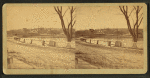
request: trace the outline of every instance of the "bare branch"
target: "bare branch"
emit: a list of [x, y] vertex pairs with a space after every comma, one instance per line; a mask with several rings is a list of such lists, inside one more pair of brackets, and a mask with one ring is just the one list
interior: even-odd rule
[[121, 7], [120, 5], [119, 7], [120, 9], [123, 14], [124, 14], [124, 12]]
[[55, 6], [54, 7], [55, 11], [59, 14], [59, 13]]
[[75, 20], [72, 26], [73, 27], [76, 22]]
[[74, 20], [76, 16], [74, 16], [72, 20]]
[[59, 13], [60, 15], [61, 13], [61, 12], [58, 6], [57, 5], [57, 10]]
[[128, 17], [128, 13], [127, 15], [128, 11], [128, 7], [126, 5], [126, 14]]
[[139, 19], [142, 17], [143, 13], [139, 15]]
[[143, 19], [143, 17], [142, 17], [138, 26], [140, 26], [141, 23]]
[[73, 12], [77, 9], [75, 7], [72, 12]]
[[71, 23], [71, 21], [68, 25], [68, 35], [71, 35], [69, 34], [69, 30]]
[[123, 5], [124, 14], [126, 15], [126, 12], [124, 7]]
[[135, 10], [137, 9], [135, 8], [137, 7], [133, 6]]
[[69, 24], [67, 17], [66, 19]]
[[131, 15], [131, 17], [133, 22], [133, 27], [134, 25], [134, 21], [132, 17]]
[[[68, 29], [69, 29], [70, 24], [71, 26], [71, 21], [68, 25]], [[69, 31], [70, 30], [68, 30], [68, 31]]]
[[72, 15], [73, 11], [73, 5], [71, 8], [71, 11], [70, 11]]
[[137, 13], [139, 13], [139, 6], [137, 6]]
[[69, 5], [68, 8], [70, 9]]
[[61, 13], [62, 11], [62, 5], [61, 7]]
[[130, 16], [134, 9], [135, 8], [133, 8], [129, 15]]
[[140, 11], [143, 7], [143, 6], [139, 9], [139, 13]]
[[68, 8], [67, 9], [64, 13], [63, 16], [63, 18], [66, 12], [67, 12]]
[[134, 29], [134, 36], [135, 34], [135, 28], [137, 23], [137, 21], [134, 25], [133, 31]]

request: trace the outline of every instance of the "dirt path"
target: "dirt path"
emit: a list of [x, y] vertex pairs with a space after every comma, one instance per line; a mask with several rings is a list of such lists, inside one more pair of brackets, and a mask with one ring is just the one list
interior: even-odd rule
[[116, 48], [117, 49], [106, 47], [92, 47], [85, 44], [84, 43], [76, 42], [76, 48], [78, 51], [77, 55], [76, 53], [76, 58], [79, 58], [90, 63], [91, 64], [96, 66], [100, 68], [102, 67], [103, 68], [113, 68], [117, 69], [124, 68], [135, 69], [135, 68], [139, 69], [143, 68], [143, 63], [144, 65], [143, 60], [144, 60], [142, 52], [141, 51], [143, 50], [132, 50]]
[[63, 48], [47, 47], [36, 46], [28, 44], [24, 44], [12, 42], [8, 41], [7, 44], [8, 52], [15, 52], [14, 57], [19, 60], [34, 66], [35, 68], [39, 68], [42, 67], [47, 69], [48, 68], [57, 68], [74, 69], [75, 67], [75, 55], [73, 51], [75, 50], [72, 50]]

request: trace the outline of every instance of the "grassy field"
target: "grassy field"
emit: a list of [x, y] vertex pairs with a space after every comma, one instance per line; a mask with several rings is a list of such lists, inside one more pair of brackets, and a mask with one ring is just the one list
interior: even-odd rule
[[[84, 61], [89, 63], [89, 67], [91, 65], [95, 66], [100, 69], [141, 69], [143, 68], [144, 60], [143, 54], [143, 50], [135, 49], [119, 48], [108, 47], [100, 46], [94, 46], [90, 44], [78, 41], [76, 41], [76, 48], [77, 50], [76, 55], [75, 57], [79, 59], [84, 60], [83, 63]], [[81, 69], [81, 68], [85, 68], [86, 67], [82, 67], [80, 68], [80, 67], [79, 63], [78, 65], [79, 67], [77, 68]], [[81, 63], [80, 63], [81, 65], [83, 64]], [[89, 68], [88, 66], [87, 68]], [[94, 66], [93, 68], [95, 68]]]
[[[52, 47], [45, 47], [39, 46], [28, 44], [18, 43], [15, 41], [7, 41], [7, 47], [9, 56], [10, 55], [14, 58], [18, 60], [23, 62], [24, 63], [29, 65], [36, 69], [55, 69], [53, 68], [60, 69], [74, 69], [75, 67], [75, 50], [73, 49], [60, 48]], [[16, 66], [18, 65], [15, 65], [15, 68], [21, 68]]]
[[[121, 48], [107, 47], [99, 45], [91, 44], [83, 42], [76, 40], [76, 47], [75, 49], [71, 49], [52, 47], [47, 47], [29, 44], [21, 43], [16, 42], [18, 41], [14, 41], [8, 40], [7, 43], [8, 55], [12, 56], [14, 58], [18, 60], [16, 61], [21, 61], [22, 63], [21, 65], [15, 64], [15, 61], [12, 68], [23, 68], [32, 69], [30, 68], [39, 69], [81, 69], [142, 69], [143, 67], [144, 62], [143, 51], [142, 49], [137, 49]], [[79, 59], [78, 60], [78, 63], [75, 62], [75, 58]]]

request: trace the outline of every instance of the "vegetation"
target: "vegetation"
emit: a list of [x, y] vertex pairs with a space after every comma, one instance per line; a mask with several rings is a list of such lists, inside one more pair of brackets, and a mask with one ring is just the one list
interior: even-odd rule
[[[36, 36], [37, 38], [37, 36], [42, 37], [50, 37], [48, 36], [55, 37], [63, 37], [64, 39], [65, 36], [62, 29], [56, 28], [38, 28], [32, 29], [22, 28], [24, 29], [12, 30], [7, 31], [7, 36], [15, 36], [15, 35], [19, 37], [32, 37]], [[71, 30], [73, 31], [73, 36], [74, 38], [75, 29]], [[35, 32], [32, 32], [33, 31]]]
[[[117, 36], [121, 37], [119, 36], [124, 37], [131, 37], [130, 33], [129, 33], [128, 29], [124, 28], [120, 28], [118, 29], [114, 28], [110, 29], [111, 28], [107, 28], [105, 29], [95, 29], [93, 32], [93, 34], [91, 34], [91, 30], [80, 30], [75, 32], [76, 37], [89, 37], [95, 33], [100, 32], [98, 31], [102, 31], [105, 35], [104, 36], [100, 35], [101, 36], [94, 36], [97, 37], [105, 37], [103, 36], [107, 37], [112, 36], [114, 37]], [[140, 35], [137, 37], [142, 38], [143, 38], [143, 29], [139, 29], [138, 34]]]

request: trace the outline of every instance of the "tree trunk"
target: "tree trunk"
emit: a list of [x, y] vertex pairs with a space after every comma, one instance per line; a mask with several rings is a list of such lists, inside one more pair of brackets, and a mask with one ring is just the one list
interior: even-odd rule
[[70, 42], [71, 42], [71, 37], [67, 37], [67, 41]]
[[67, 37], [67, 44], [66, 48], [72, 48], [71, 45], [71, 40], [72, 38], [71, 37]]
[[133, 44], [132, 48], [137, 48], [137, 39], [139, 38], [133, 37]]
[[133, 42], [133, 44], [132, 48], [137, 48], [137, 42]]
[[73, 48], [71, 46], [71, 42], [67, 42], [67, 44], [66, 48]]

